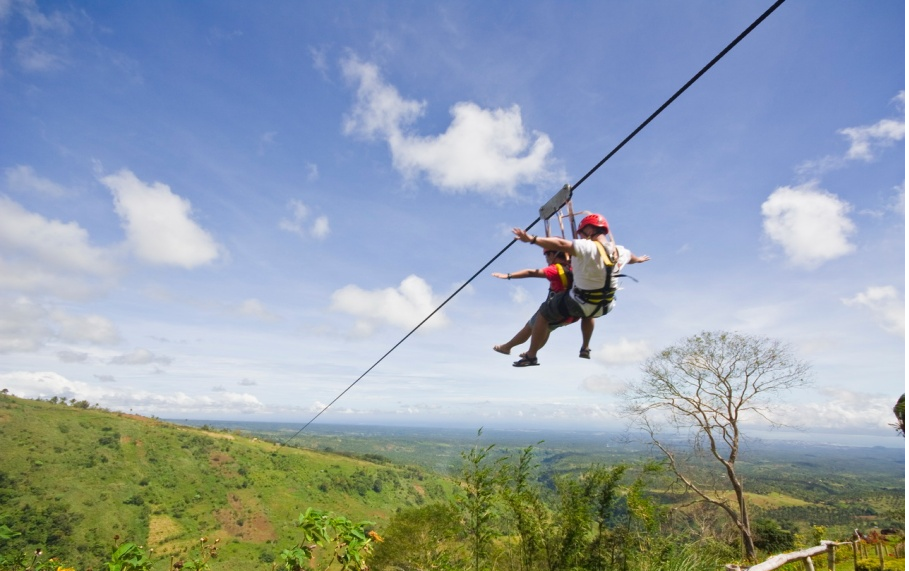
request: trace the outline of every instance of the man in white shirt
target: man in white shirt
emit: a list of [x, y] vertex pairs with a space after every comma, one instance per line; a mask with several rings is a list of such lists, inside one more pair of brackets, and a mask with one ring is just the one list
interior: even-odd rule
[[[571, 241], [556, 237], [542, 237], [530, 235], [520, 228], [514, 228], [513, 232], [517, 240], [537, 245], [545, 249], [565, 252], [571, 255], [574, 278], [574, 285], [571, 290], [552, 296], [539, 307], [538, 315], [544, 318], [535, 320], [529, 348], [519, 361], [512, 363], [517, 367], [535, 366], [539, 364], [536, 355], [548, 340], [549, 331], [545, 324], [570, 317], [599, 317], [611, 311], [614, 306], [614, 297], [618, 284], [618, 275], [623, 265], [646, 262], [651, 258], [647, 255], [637, 256], [625, 248], [614, 243], [609, 235], [608, 223], [602, 215], [592, 214], [583, 218], [578, 228], [579, 239]], [[581, 356], [589, 355], [590, 347], [581, 347]], [[589, 326], [592, 334], [593, 320], [585, 319]]]

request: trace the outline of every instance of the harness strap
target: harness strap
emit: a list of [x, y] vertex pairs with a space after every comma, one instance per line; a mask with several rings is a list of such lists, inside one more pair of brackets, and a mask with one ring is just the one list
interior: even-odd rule
[[594, 304], [595, 307], [588, 317], [594, 315], [613, 301], [615, 296], [615, 288], [612, 288], [613, 270], [618, 258], [618, 250], [613, 246], [613, 250], [616, 258], [614, 261], [607, 253], [604, 246], [597, 240], [592, 240], [596, 245], [606, 269], [606, 274], [604, 286], [596, 290], [583, 290], [578, 288], [574, 288], [575, 295], [581, 301], [586, 304]]
[[566, 272], [562, 264], [556, 263], [556, 268], [557, 268], [560, 280], [564, 289], [569, 289], [570, 285], [570, 280], [569, 276]]

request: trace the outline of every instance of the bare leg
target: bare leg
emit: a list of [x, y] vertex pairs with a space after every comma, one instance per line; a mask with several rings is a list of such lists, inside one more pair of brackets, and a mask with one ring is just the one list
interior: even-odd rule
[[532, 331], [530, 325], [526, 324], [524, 326], [511, 340], [504, 344], [494, 346], [494, 350], [500, 353], [506, 354], [510, 354], [511, 349], [526, 342], [531, 336]]
[[582, 345], [580, 353], [580, 358], [589, 358], [590, 350], [590, 343], [594, 329], [595, 321], [593, 317], [586, 317], [581, 320], [582, 341]]
[[550, 332], [548, 322], [538, 314], [533, 326], [531, 335], [530, 346], [528, 350], [525, 354], [527, 358], [535, 359], [537, 351], [540, 349], [547, 343]]

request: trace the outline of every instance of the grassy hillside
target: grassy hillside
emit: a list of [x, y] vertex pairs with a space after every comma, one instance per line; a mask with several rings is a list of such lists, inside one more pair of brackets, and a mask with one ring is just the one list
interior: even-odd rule
[[181, 553], [197, 543], [201, 536], [221, 539], [221, 556], [212, 569], [259, 569], [299, 537], [292, 523], [308, 506], [340, 513], [354, 520], [387, 521], [395, 509], [450, 496], [452, 482], [419, 468], [385, 465], [346, 456], [285, 447], [227, 432], [216, 432], [69, 404], [33, 401], [0, 394], [0, 523], [23, 535], [15, 540], [24, 548], [44, 547], [46, 552], [63, 556], [65, 561], [85, 566], [99, 563], [108, 554], [116, 536], [154, 548], [158, 556]]

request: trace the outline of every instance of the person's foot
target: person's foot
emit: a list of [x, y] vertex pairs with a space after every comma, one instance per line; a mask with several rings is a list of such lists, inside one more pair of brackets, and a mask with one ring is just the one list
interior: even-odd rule
[[590, 349], [586, 347], [582, 347], [579, 353], [579, 357], [585, 359], [590, 359]]
[[515, 367], [522, 367], [535, 366], [539, 365], [538, 359], [535, 357], [531, 357], [524, 354], [520, 360], [514, 362], [513, 365]]
[[493, 350], [497, 352], [502, 354], [509, 355], [510, 353], [510, 348], [506, 348], [501, 345], [494, 345]]

